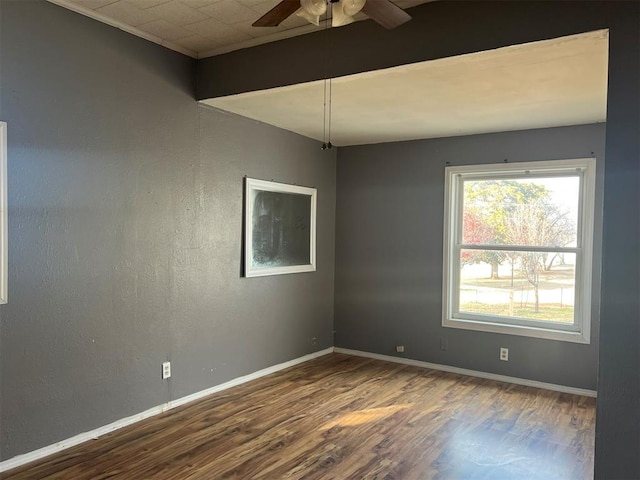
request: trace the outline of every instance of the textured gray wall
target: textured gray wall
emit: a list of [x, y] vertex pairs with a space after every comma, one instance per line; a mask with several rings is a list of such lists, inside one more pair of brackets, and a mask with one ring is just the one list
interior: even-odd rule
[[[343, 148], [339, 150], [336, 231], [336, 281], [335, 314], [336, 346], [558, 384], [590, 389], [596, 389], [598, 350], [603, 169], [605, 125], [583, 126], [502, 133]], [[592, 157], [598, 158], [598, 167], [595, 226], [592, 337], [589, 345], [471, 331], [442, 327], [443, 214], [444, 208], [444, 168], [448, 165], [495, 163], [507, 159], [511, 162]], [[499, 361], [499, 347], [509, 347], [509, 362]], [[395, 345], [405, 345], [405, 354], [395, 354]], [[447, 351], [440, 350], [441, 337], [448, 342]]]
[[[44, 1], [0, 0], [1, 81], [0, 118], [9, 123], [9, 303], [0, 307], [0, 459], [7, 459], [240, 376], [332, 345], [335, 187], [335, 151], [322, 153], [317, 142], [199, 105], [192, 99], [195, 61]], [[249, 279], [240, 278], [243, 175], [318, 187], [318, 272]], [[161, 361], [172, 360], [173, 376], [168, 382], [160, 379]]]

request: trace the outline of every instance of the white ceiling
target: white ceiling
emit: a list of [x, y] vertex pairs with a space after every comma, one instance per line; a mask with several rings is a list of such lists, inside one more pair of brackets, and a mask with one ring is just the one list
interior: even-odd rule
[[[121, 29], [133, 34], [195, 58], [202, 58], [312, 32], [325, 27], [312, 25], [293, 14], [278, 27], [251, 27], [252, 23], [276, 5], [281, 0], [47, 0], [51, 2]], [[397, 5], [405, 9], [432, 0], [393, 0]], [[363, 20], [368, 18], [361, 14], [356, 19]]]
[[[604, 122], [606, 118], [606, 103], [608, 52], [608, 32], [603, 30], [594, 32], [392, 68], [338, 78], [332, 81], [332, 106], [331, 143], [340, 146], [387, 142]], [[208, 105], [276, 126], [321, 141], [324, 135], [324, 81], [318, 81], [285, 87], [205, 100]]]

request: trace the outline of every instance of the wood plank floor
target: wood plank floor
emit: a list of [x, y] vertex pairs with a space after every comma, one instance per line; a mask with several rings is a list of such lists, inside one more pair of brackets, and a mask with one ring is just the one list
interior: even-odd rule
[[595, 413], [594, 399], [338, 354], [332, 354], [222, 392], [1, 475], [5, 480], [42, 479], [88, 480], [109, 479], [137, 480], [244, 479], [278, 480], [297, 479], [351, 480], [356, 479], [404, 480], [421, 479], [592, 479]]

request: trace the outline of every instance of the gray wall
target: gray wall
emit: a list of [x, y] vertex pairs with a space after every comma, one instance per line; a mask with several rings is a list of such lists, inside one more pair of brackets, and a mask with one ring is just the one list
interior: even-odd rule
[[[335, 314], [336, 346], [552, 383], [596, 390], [597, 381], [602, 213], [602, 195], [605, 125], [594, 125], [513, 132], [341, 148], [338, 157], [338, 180], [336, 230], [336, 281]], [[442, 327], [443, 217], [444, 207], [444, 168], [449, 165], [496, 163], [507, 159], [512, 162], [597, 157], [597, 185], [594, 250], [594, 277], [592, 297], [592, 337], [589, 345], [471, 331]], [[499, 361], [499, 347], [509, 347], [509, 362]], [[405, 354], [395, 354], [395, 345], [405, 345]], [[441, 338], [447, 342], [447, 351], [441, 350]]]
[[[315, 141], [198, 105], [193, 98], [195, 61], [44, 1], [0, 0], [0, 118], [9, 123], [9, 303], [0, 307], [0, 459], [4, 460], [234, 378], [332, 345], [335, 187], [335, 151], [322, 152]], [[242, 187], [244, 175], [318, 187], [318, 272], [312, 273], [241, 279]], [[160, 379], [161, 362], [171, 360], [174, 374], [168, 382]]]

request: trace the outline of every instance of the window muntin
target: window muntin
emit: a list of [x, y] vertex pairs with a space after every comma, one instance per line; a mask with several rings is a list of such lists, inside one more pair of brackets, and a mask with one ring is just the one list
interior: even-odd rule
[[460, 167], [448, 167], [446, 175], [445, 258], [443, 326], [566, 340], [589, 343], [590, 290], [595, 164], [593, 159], [576, 160]]

